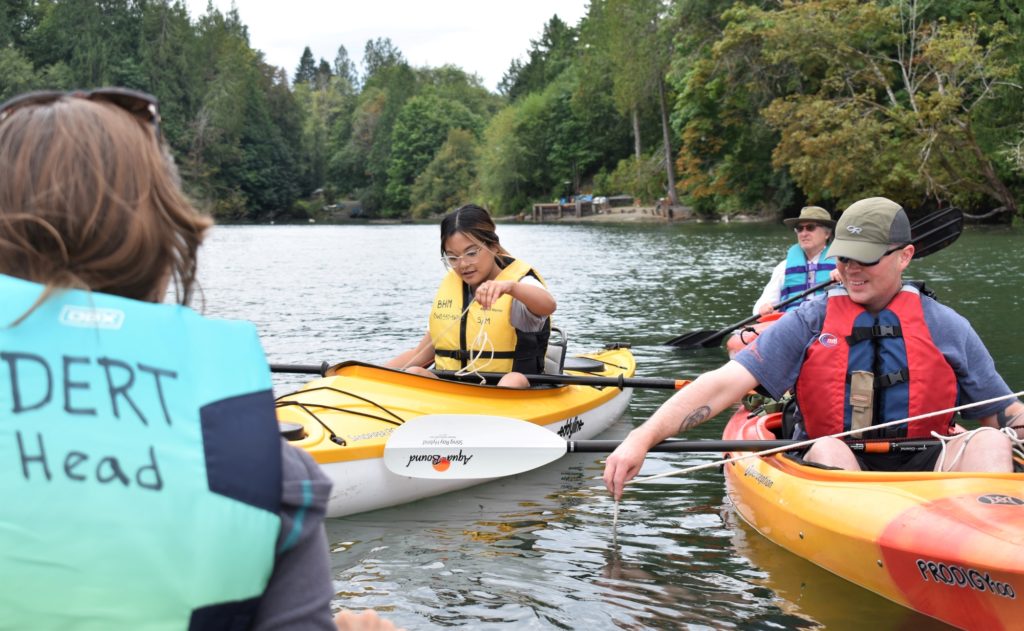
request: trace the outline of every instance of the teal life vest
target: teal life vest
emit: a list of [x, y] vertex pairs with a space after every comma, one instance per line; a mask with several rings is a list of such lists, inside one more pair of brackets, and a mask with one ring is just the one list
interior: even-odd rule
[[179, 629], [248, 627], [272, 572], [280, 523], [281, 447], [273, 407], [269, 371], [255, 330], [249, 323], [209, 320], [184, 307], [146, 303], [93, 292], [58, 290], [15, 326], [41, 295], [43, 286], [0, 274], [0, 488], [4, 507], [0, 514], [0, 629]]
[[[809, 263], [802, 249], [798, 244], [793, 244], [787, 252], [785, 274], [780, 294], [780, 300], [784, 300], [792, 296], [803, 292], [815, 285], [830, 280], [830, 272], [836, 267], [834, 261], [826, 260], [828, 254], [829, 244], [824, 248], [817, 258], [818, 263]], [[797, 309], [802, 301], [798, 301], [785, 306], [782, 310], [787, 311]], [[814, 295], [824, 293], [824, 289]]]

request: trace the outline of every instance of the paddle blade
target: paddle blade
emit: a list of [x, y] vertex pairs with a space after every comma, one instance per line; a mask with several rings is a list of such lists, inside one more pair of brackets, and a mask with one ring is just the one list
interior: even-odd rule
[[912, 225], [912, 237], [915, 248], [914, 258], [919, 259], [941, 250], [956, 241], [962, 232], [964, 219], [961, 211], [953, 206], [934, 212]]
[[698, 330], [685, 333], [669, 340], [663, 344], [683, 348], [702, 348], [718, 346], [725, 335], [718, 331], [706, 330]]
[[392, 473], [410, 477], [442, 480], [490, 478], [518, 474], [554, 461], [566, 453], [566, 442], [553, 432], [531, 422], [512, 418], [478, 415], [428, 415], [415, 418], [396, 428], [385, 444], [384, 464]]

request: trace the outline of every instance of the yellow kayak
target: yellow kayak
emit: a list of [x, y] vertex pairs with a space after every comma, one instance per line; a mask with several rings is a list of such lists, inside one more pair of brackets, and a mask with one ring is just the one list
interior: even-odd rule
[[[309, 452], [334, 483], [327, 516], [336, 517], [397, 505], [482, 483], [487, 479], [428, 480], [396, 475], [383, 464], [384, 445], [394, 428], [415, 417], [438, 414], [472, 414], [511, 417], [542, 426], [567, 439], [588, 439], [605, 430], [622, 415], [631, 397], [632, 388], [572, 384], [515, 389], [425, 377], [359, 362], [348, 362], [334, 366], [326, 377], [313, 380], [299, 390], [277, 399], [278, 418], [290, 443]], [[628, 348], [614, 348], [567, 359], [564, 374], [597, 377], [633, 377], [636, 362]]]
[[[725, 465], [729, 497], [741, 517], [769, 540], [841, 577], [904, 606], [964, 629], [1020, 629], [1024, 605], [1024, 473], [851, 472], [805, 466], [782, 454], [733, 462]], [[780, 414], [751, 418], [742, 406], [726, 427], [724, 439], [775, 439], [771, 428], [780, 423]]]

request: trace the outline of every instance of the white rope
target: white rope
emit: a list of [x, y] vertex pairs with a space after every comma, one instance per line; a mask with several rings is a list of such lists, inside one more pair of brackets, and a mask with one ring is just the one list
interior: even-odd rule
[[1000, 431], [1006, 435], [1007, 435], [1011, 442], [1013, 451], [1022, 458], [1024, 458], [1024, 439], [1020, 438], [1017, 433], [1017, 430], [1024, 428], [1017, 426], [1008, 426], [1000, 428]]
[[[951, 435], [942, 435], [933, 431], [931, 435], [941, 441], [941, 451], [937, 462], [936, 471], [947, 472], [952, 470], [956, 467], [964, 453], [969, 442], [979, 433], [985, 431], [996, 431], [1008, 437], [1011, 442], [1011, 449], [1024, 457], [1024, 451], [1022, 447], [1023, 441], [1017, 437], [1016, 430], [1012, 427], [1005, 427], [998, 429], [988, 426], [983, 426], [959, 434]], [[947, 449], [952, 442], [959, 439], [960, 441], [957, 452], [949, 466], [945, 468], [945, 459], [947, 455]]]
[[[454, 373], [459, 376], [472, 375], [476, 375], [479, 379], [481, 385], [486, 384], [486, 379], [479, 372], [476, 366], [489, 348], [489, 357], [484, 360], [485, 364], [493, 360], [495, 352], [494, 347], [486, 331], [485, 327], [482, 326], [478, 328], [476, 337], [472, 341], [468, 343], [469, 360], [466, 365]], [[474, 349], [480, 349], [474, 355]]]
[[[483, 364], [485, 364], [493, 360], [495, 352], [494, 346], [486, 331], [486, 327], [478, 327], [477, 336], [468, 344], [470, 357], [466, 365], [455, 372], [456, 376], [476, 375], [480, 380], [480, 384], [485, 384], [486, 380], [475, 367], [486, 353], [490, 354]], [[436, 347], [436, 340], [446, 335], [455, 325], [460, 324], [462, 320], [467, 314], [475, 300], [475, 297], [461, 313], [459, 317], [442, 330], [437, 338], [432, 336], [431, 341]], [[414, 365], [411, 361], [402, 367], [403, 371]]]
[[[937, 461], [936, 470], [942, 472], [951, 471], [960, 461], [970, 441], [979, 433], [986, 430], [999, 431], [994, 428], [985, 426], [977, 428], [969, 431], [954, 435], [942, 435], [934, 431], [930, 434], [939, 440], [941, 445], [941, 450]], [[960, 439], [959, 448], [948, 468], [945, 467], [945, 461], [947, 454], [947, 450], [952, 441]]]
[[[628, 481], [624, 484], [641, 483], [665, 477], [679, 475], [716, 467], [733, 462], [793, 450], [812, 445], [826, 438], [840, 438], [869, 431], [862, 428], [802, 441], [786, 446], [748, 453], [722, 460], [715, 461], [682, 469], [678, 469]], [[967, 409], [986, 405], [999, 401], [1017, 397], [1024, 396], [1024, 391], [1010, 394], [964, 405], [870, 426], [869, 430], [873, 430], [956, 412]]]
[[[452, 321], [446, 328], [442, 330], [438, 337], [443, 337], [451, 329], [456, 325], [461, 323], [462, 318], [465, 317], [472, 304], [472, 300], [469, 305], [464, 309], [458, 318]], [[403, 371], [415, 365], [411, 362], [401, 367]], [[431, 338], [432, 345], [436, 345], [436, 338], [432, 337]], [[428, 335], [429, 333], [429, 327], [428, 329]]]

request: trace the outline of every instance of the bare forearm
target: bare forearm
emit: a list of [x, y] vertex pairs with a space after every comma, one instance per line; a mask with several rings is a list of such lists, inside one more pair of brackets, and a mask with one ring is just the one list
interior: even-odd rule
[[515, 282], [510, 289], [509, 294], [515, 299], [522, 303], [532, 313], [538, 316], [547, 316], [552, 314], [556, 309], [557, 304], [552, 295], [546, 289], [528, 284], [519, 282]]
[[433, 360], [434, 352], [433, 344], [428, 332], [414, 348], [403, 352], [394, 358], [388, 361], [383, 365], [390, 367], [404, 369], [410, 366], [425, 366]]
[[704, 374], [692, 383], [677, 393], [662, 405], [649, 420], [632, 432], [649, 447], [679, 433], [692, 430], [737, 402], [744, 394], [757, 385], [755, 380], [746, 369], [733, 361], [720, 368]]

